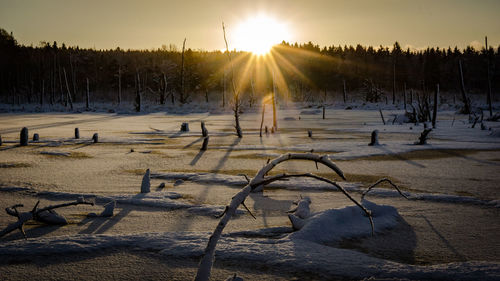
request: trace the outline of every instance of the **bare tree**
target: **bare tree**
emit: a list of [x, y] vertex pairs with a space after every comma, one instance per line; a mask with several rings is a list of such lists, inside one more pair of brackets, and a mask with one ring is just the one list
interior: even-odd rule
[[231, 52], [229, 51], [228, 44], [227, 42], [225, 29], [224, 22], [222, 22], [222, 26], [225, 44], [228, 57], [230, 63], [231, 75], [231, 85], [233, 94], [234, 102], [233, 109], [235, 120], [235, 125], [236, 133], [239, 138], [242, 138], [242, 132], [239, 121], [239, 116], [240, 104], [239, 93], [236, 88], [236, 86], [234, 80], [234, 70], [231, 56]]

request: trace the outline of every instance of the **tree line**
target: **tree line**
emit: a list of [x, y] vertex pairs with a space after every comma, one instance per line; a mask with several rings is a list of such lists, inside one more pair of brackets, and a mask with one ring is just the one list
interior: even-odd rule
[[444, 49], [430, 47], [424, 50], [402, 49], [397, 41], [392, 47], [338, 46], [321, 47], [310, 42], [303, 44], [283, 42], [272, 49], [268, 57], [256, 57], [247, 52], [231, 51], [233, 59], [233, 71], [229, 69], [227, 57], [223, 52], [186, 49], [181, 51], [173, 46], [150, 50], [125, 50], [118, 48], [110, 50], [87, 49], [63, 44], [42, 42], [37, 46], [19, 45], [12, 34], [0, 28], [0, 102], [10, 104], [40, 103], [45, 104], [84, 102], [89, 91], [93, 102], [109, 102], [118, 103], [134, 101], [140, 91], [143, 100], [160, 104], [219, 101], [222, 107], [231, 102], [230, 77], [234, 76], [242, 101], [250, 106], [269, 92], [276, 90], [278, 97], [285, 97], [293, 101], [318, 101], [335, 98], [340, 100], [343, 92], [362, 93], [368, 102], [368, 94], [374, 87], [389, 97], [394, 92], [399, 98], [404, 89], [430, 93], [438, 83], [442, 92], [460, 92], [459, 60], [462, 63], [466, 90], [479, 98], [488, 91], [488, 76], [494, 93], [498, 89], [500, 78], [500, 48], [489, 47], [478, 50], [469, 46], [462, 50], [456, 47]]

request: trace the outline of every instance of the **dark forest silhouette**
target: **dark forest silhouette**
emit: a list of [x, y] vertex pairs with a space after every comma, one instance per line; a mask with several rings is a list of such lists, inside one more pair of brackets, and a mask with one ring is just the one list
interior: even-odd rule
[[[61, 103], [67, 106], [75, 102], [85, 103], [88, 87], [94, 102], [133, 102], [139, 90], [144, 100], [160, 104], [179, 103], [181, 91], [185, 93], [184, 102], [199, 102], [218, 101], [222, 104], [224, 88], [228, 96], [229, 85], [228, 76], [230, 71], [225, 54], [220, 51], [203, 51], [187, 48], [184, 53], [184, 65], [181, 69], [182, 53], [173, 46], [150, 50], [99, 50], [68, 47], [64, 44], [41, 42], [38, 47], [20, 45], [11, 34], [0, 28], [0, 102], [10, 104], [40, 103], [45, 104]], [[233, 52], [235, 78], [242, 94], [242, 100], [252, 102], [272, 91], [273, 87], [271, 64], [282, 74], [286, 85], [277, 90], [295, 101], [319, 101], [329, 96], [341, 101], [345, 81], [349, 92], [363, 93], [375, 88], [383, 94], [371, 101], [367, 95], [365, 101], [377, 102], [382, 96], [392, 102], [392, 93], [396, 92], [396, 101], [400, 101], [404, 89], [431, 93], [438, 83], [442, 92], [460, 93], [459, 59], [462, 63], [465, 85], [473, 100], [484, 99], [488, 90], [487, 71], [488, 59], [491, 85], [493, 92], [497, 91], [500, 78], [500, 47], [477, 50], [469, 46], [463, 50], [433, 48], [417, 51], [401, 48], [397, 41], [392, 47], [334, 46], [321, 48], [313, 43], [299, 44], [283, 43], [271, 49], [272, 63], [266, 63], [264, 58], [256, 58], [247, 52]]]

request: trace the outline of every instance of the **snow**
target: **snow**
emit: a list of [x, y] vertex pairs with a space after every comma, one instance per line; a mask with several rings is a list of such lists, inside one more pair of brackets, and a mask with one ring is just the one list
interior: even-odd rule
[[[329, 278], [336, 276], [352, 279], [360, 279], [370, 276], [378, 278], [413, 279], [496, 280], [500, 277], [500, 262], [461, 262], [440, 264], [431, 266], [408, 265], [372, 257], [356, 251], [331, 247], [305, 240], [285, 238], [280, 239], [235, 237], [230, 235], [223, 235], [216, 252], [218, 261], [232, 261], [237, 260], [248, 267], [270, 266], [289, 272], [313, 272], [317, 275]], [[7, 242], [0, 244], [0, 256], [19, 257], [42, 255], [58, 255], [94, 252], [99, 250], [124, 248], [138, 250], [157, 251], [165, 257], [186, 258], [196, 259], [201, 256], [210, 233], [190, 232], [147, 233], [128, 235], [82, 235], [32, 239]]]
[[[16, 149], [2, 151], [2, 164], [0, 190], [20, 197], [25, 195], [52, 200], [73, 200], [79, 197], [94, 198], [98, 204], [108, 204], [102, 214], [116, 202], [117, 206], [143, 206], [158, 209], [174, 217], [183, 211], [182, 219], [202, 216], [201, 220], [217, 223], [213, 216], [221, 214], [233, 194], [247, 183], [245, 177], [229, 173], [238, 169], [257, 172], [268, 158], [278, 157], [283, 150], [327, 152], [330, 158], [341, 164], [344, 172], [356, 173], [374, 175], [392, 175], [402, 164], [396, 161], [386, 168], [372, 162], [367, 164], [341, 160], [363, 159], [371, 156], [397, 154], [420, 150], [500, 150], [499, 122], [484, 122], [492, 131], [473, 128], [462, 115], [452, 122], [453, 112], [439, 112], [437, 128], [432, 131], [427, 145], [419, 146], [413, 145], [424, 127], [406, 123], [382, 126], [377, 106], [368, 104], [361, 110], [335, 110], [346, 105], [327, 106], [327, 120], [321, 121], [321, 109], [301, 109], [300, 105], [279, 114], [280, 131], [258, 139], [258, 130], [245, 130], [258, 128], [251, 119], [251, 112], [243, 115], [244, 140], [239, 143], [234, 140], [229, 107], [225, 116], [215, 105], [167, 107], [168, 113], [126, 115], [134, 110], [123, 105], [113, 114], [88, 113], [82, 114], [60, 114], [54, 126], [45, 124], [35, 115], [31, 121], [22, 118], [23, 114], [7, 114], [2, 120], [3, 149], [14, 147], [18, 142], [18, 124], [10, 125], [11, 117], [24, 126], [50, 130], [39, 132], [43, 139], [24, 150]], [[369, 239], [371, 232], [369, 220], [357, 206], [346, 206], [335, 187], [308, 177], [271, 183], [263, 194], [249, 198], [247, 204], [258, 217], [255, 225], [245, 220], [248, 216], [235, 217], [230, 223], [240, 224], [238, 231], [223, 234], [216, 250], [216, 260], [240, 263], [256, 271], [268, 267], [284, 272], [313, 273], [324, 279], [361, 279], [366, 278], [480, 280], [500, 280], [500, 263], [496, 260], [466, 258], [467, 262], [449, 262], [424, 266], [408, 264], [375, 257], [362, 251], [338, 248], [338, 244], [346, 239]], [[469, 181], [461, 186], [452, 186], [462, 179], [443, 181], [445, 170], [437, 174], [438, 179], [430, 177], [443, 161], [405, 173], [411, 177], [405, 183], [411, 192], [403, 191], [411, 200], [391, 199], [400, 196], [396, 190], [380, 188], [371, 191], [362, 203], [373, 212], [375, 235], [384, 235], [407, 220], [410, 224], [428, 214], [464, 208], [479, 210], [476, 214], [497, 214], [500, 203], [496, 189], [480, 185], [494, 185], [496, 162], [488, 158], [489, 170], [479, 174], [480, 184], [473, 185]], [[33, 239], [0, 242], [0, 257], [12, 257], [89, 253], [114, 249], [127, 249], [159, 253], [166, 260], [184, 258], [199, 260], [207, 243], [211, 228], [196, 232], [151, 232], [151, 228], [144, 228], [144, 233], [129, 234], [128, 229], [104, 234], [73, 234], [66, 236], [52, 236], [48, 234]], [[311, 204], [311, 216], [305, 216], [303, 227], [294, 233], [281, 206], [288, 208], [298, 191], [325, 201], [319, 211]], [[151, 167], [150, 184], [157, 186], [160, 180], [169, 181], [161, 192], [137, 193], [141, 176], [124, 170], [144, 170]], [[211, 147], [201, 157], [198, 164], [189, 164], [198, 152], [196, 141], [200, 136], [199, 120], [205, 120], [211, 136]], [[456, 224], [465, 229], [470, 226], [460, 220], [450, 221], [435, 220], [431, 226], [441, 239], [428, 244], [446, 247], [449, 237], [438, 232], [450, 224]], [[470, 161], [449, 176], [458, 177], [472, 170], [484, 169], [486, 160], [482, 162], [456, 158], [452, 161]], [[338, 181], [340, 185], [357, 197], [366, 189], [359, 183]], [[38, 154], [69, 156], [73, 149], [80, 149], [91, 156], [84, 160], [61, 157], [42, 157]], [[498, 231], [498, 223], [491, 219], [483, 228], [470, 235]], [[51, 170], [35, 170], [36, 165], [62, 163], [51, 168], [58, 173], [65, 172], [65, 177], [59, 177]], [[380, 146], [368, 146], [370, 133], [379, 129]], [[424, 226], [411, 226], [418, 239], [427, 239]], [[395, 107], [381, 105], [386, 116], [402, 115]], [[181, 122], [191, 123], [191, 132], [179, 133]], [[81, 140], [70, 138], [77, 123], [81, 130]], [[99, 132], [100, 142], [87, 147], [94, 132]], [[105, 112], [113, 106], [96, 103], [96, 112]], [[189, 198], [190, 192], [198, 188], [203, 196]], [[145, 104], [145, 112], [152, 112], [161, 108]], [[434, 187], [434, 182], [450, 186], [444, 191]], [[16, 169], [9, 161], [30, 164]], [[499, 249], [491, 238], [486, 248]], [[452, 207], [435, 210], [441, 203], [448, 203]], [[413, 188], [421, 179], [427, 188]], [[470, 188], [471, 195], [463, 196], [458, 192]], [[243, 159], [245, 151], [258, 159]], [[34, 107], [26, 110], [45, 111], [49, 109]], [[313, 133], [314, 138], [306, 138], [309, 128]], [[120, 131], [126, 123], [128, 131]], [[237, 210], [237, 214], [246, 214], [244, 210]], [[259, 118], [259, 109], [253, 109]], [[281, 215], [283, 220], [272, 219]], [[26, 188], [31, 185], [43, 188]], [[137, 153], [131, 153], [131, 145]]]
[[[371, 234], [371, 226], [368, 218], [361, 208], [357, 206], [349, 206], [341, 209], [331, 209], [316, 213], [305, 219], [303, 227], [299, 230], [289, 235], [290, 240], [298, 239], [323, 244], [330, 244], [345, 239], [357, 238], [367, 236]], [[395, 207], [384, 205], [378, 205], [367, 200], [363, 200], [362, 205], [372, 212], [375, 233], [379, 233], [387, 229], [394, 227], [398, 222], [399, 215]]]

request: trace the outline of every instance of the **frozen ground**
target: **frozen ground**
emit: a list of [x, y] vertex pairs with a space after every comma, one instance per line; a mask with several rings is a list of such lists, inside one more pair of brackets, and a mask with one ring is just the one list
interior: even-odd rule
[[[489, 131], [471, 127], [466, 116], [456, 115], [451, 111], [439, 111], [437, 128], [432, 132], [428, 145], [413, 145], [424, 128], [422, 124], [382, 125], [378, 110], [355, 110], [327, 109], [326, 120], [316, 108], [291, 108], [279, 111], [278, 132], [259, 137], [260, 112], [247, 112], [242, 115], [243, 140], [234, 135], [232, 115], [228, 113], [205, 113], [177, 114], [155, 113], [136, 115], [121, 113], [5, 113], [0, 115], [0, 134], [4, 143], [0, 148], [0, 208], [22, 203], [29, 209], [40, 199], [43, 206], [74, 199], [82, 195], [95, 198], [97, 206], [76, 206], [59, 209], [71, 223], [61, 227], [32, 223], [26, 226], [27, 242], [18, 231], [0, 238], [0, 280], [26, 279], [36, 273], [40, 278], [73, 279], [152, 279], [185, 280], [194, 277], [198, 261], [209, 235], [219, 221], [213, 216], [222, 211], [231, 198], [246, 181], [242, 173], [252, 177], [267, 161], [283, 153], [312, 151], [329, 155], [346, 174], [347, 182], [342, 181], [327, 169], [307, 162], [286, 162], [274, 170], [292, 172], [312, 172], [336, 180], [358, 199], [363, 188], [383, 177], [388, 177], [397, 183], [411, 199], [407, 201], [387, 186], [369, 193], [367, 198], [376, 204], [392, 206], [397, 211], [376, 225], [376, 234], [371, 237], [367, 218], [348, 213], [353, 203], [330, 186], [310, 180], [294, 180], [274, 183], [261, 193], [251, 194], [245, 203], [257, 218], [253, 219], [243, 208], [224, 230], [226, 234], [217, 249], [213, 278], [219, 280], [236, 273], [248, 280], [401, 278], [416, 279], [500, 279], [499, 207], [500, 153], [500, 124], [486, 121]], [[311, 211], [326, 219], [331, 231], [324, 231], [320, 239], [312, 239], [310, 234], [291, 234], [291, 226], [286, 213], [300, 195], [312, 197]], [[113, 218], [86, 218], [86, 213], [102, 211], [102, 205], [111, 200], [117, 200]], [[26, 147], [17, 147], [20, 128], [29, 127], [30, 137], [37, 132], [41, 140]], [[148, 167], [152, 174], [150, 195], [139, 194], [142, 176]], [[210, 135], [209, 149], [202, 153], [200, 121], [205, 121]], [[369, 147], [370, 132], [376, 128], [380, 133], [380, 146]], [[2, 211], [0, 215], [0, 229], [16, 220]], [[179, 133], [181, 122], [189, 122], [191, 132]], [[391, 115], [402, 111], [384, 110], [385, 118], [393, 121]], [[100, 143], [93, 144], [90, 139], [97, 131]], [[73, 139], [75, 127], [79, 127], [81, 139]], [[269, 111], [264, 125], [271, 126], [271, 115]], [[333, 231], [344, 226], [353, 231]], [[321, 233], [321, 222], [312, 233]], [[330, 221], [347, 213], [344, 220]], [[307, 129], [313, 131], [312, 139], [307, 136]]]

